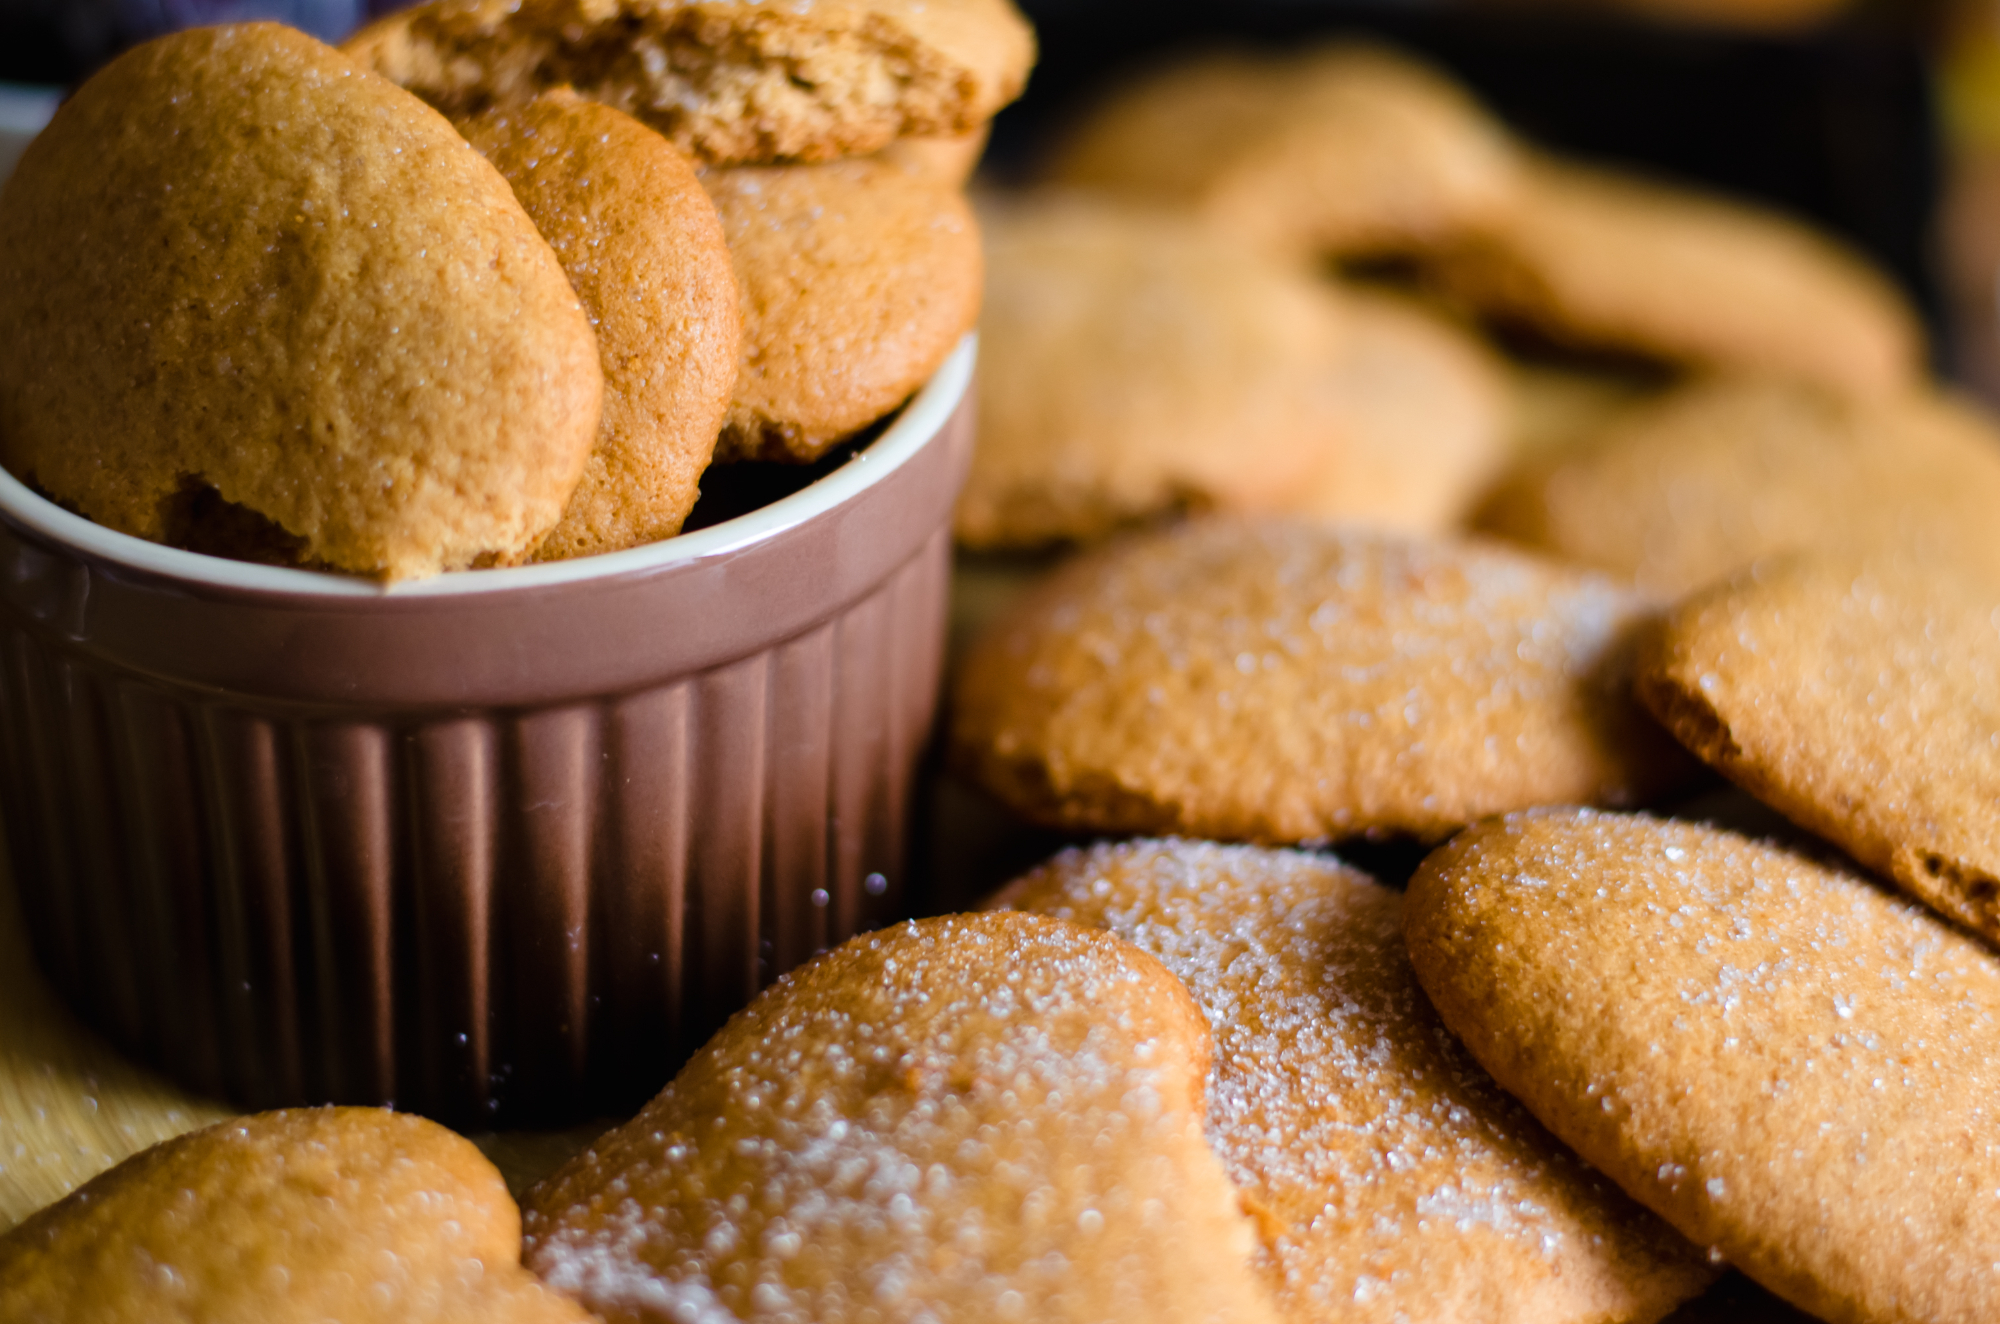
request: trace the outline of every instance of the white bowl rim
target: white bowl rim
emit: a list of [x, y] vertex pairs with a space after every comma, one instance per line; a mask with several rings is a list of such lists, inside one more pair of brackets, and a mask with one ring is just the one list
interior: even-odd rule
[[328, 598], [453, 597], [552, 587], [631, 573], [650, 572], [726, 553], [800, 524], [848, 500], [894, 472], [939, 432], [968, 389], [976, 355], [977, 333], [968, 333], [940, 368], [881, 435], [839, 467], [799, 491], [737, 517], [700, 530], [618, 552], [527, 566], [449, 572], [424, 579], [387, 584], [354, 576], [234, 561], [154, 543], [92, 522], [36, 494], [12, 474], [0, 468], [0, 515], [46, 538], [126, 568], [205, 587]]

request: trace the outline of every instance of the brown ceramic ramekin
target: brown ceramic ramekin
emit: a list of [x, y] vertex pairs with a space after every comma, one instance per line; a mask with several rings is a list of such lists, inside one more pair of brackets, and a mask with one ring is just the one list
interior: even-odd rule
[[38, 959], [78, 1012], [128, 1050], [186, 1083], [256, 1107], [296, 1102], [384, 1102], [461, 1120], [572, 1117], [652, 1091], [719, 1022], [781, 971], [897, 913], [913, 769], [936, 707], [945, 624], [950, 512], [970, 454], [970, 338], [892, 425], [855, 458], [805, 489], [739, 518], [645, 548], [565, 563], [450, 575], [388, 589], [331, 575], [230, 562], [144, 543], [71, 516], [0, 473], [0, 805]]

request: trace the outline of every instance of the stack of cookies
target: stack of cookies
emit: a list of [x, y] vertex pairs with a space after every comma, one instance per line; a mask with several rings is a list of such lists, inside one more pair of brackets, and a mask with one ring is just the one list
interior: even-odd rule
[[710, 461], [814, 462], [867, 433], [930, 377], [976, 320], [981, 280], [980, 242], [961, 186], [991, 115], [1020, 91], [1033, 55], [1032, 34], [1006, 0], [911, 4], [880, 0], [781, 12], [760, 4], [504, 4], [437, 1], [386, 18], [336, 51], [274, 24], [195, 30], [136, 48], [90, 81], [35, 141], [0, 198], [0, 461], [46, 495], [114, 529], [196, 550], [399, 580], [459, 568], [594, 555], [673, 536], [689, 516]]

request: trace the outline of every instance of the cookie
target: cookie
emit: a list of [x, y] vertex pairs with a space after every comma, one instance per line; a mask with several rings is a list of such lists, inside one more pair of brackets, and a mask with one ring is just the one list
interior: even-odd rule
[[1434, 246], [1503, 206], [1515, 187], [1516, 153], [1505, 131], [1449, 78], [1406, 56], [1373, 45], [1339, 44], [1280, 60], [1228, 54], [1170, 65], [1116, 95], [1082, 126], [1054, 167], [1057, 181], [1191, 210], [1238, 239], [1283, 257], [1406, 253]]
[[1479, 1069], [1441, 1026], [1415, 981], [1402, 941], [1402, 896], [1328, 857], [1185, 841], [1146, 841], [1067, 852], [1001, 892], [992, 903], [1104, 928], [1154, 956], [1188, 986], [1217, 1039], [1206, 1129], [1261, 1232], [1260, 1266], [1286, 1321], [1482, 1320], [1487, 1324], [1656, 1319], [1716, 1276], [1704, 1255], [1577, 1160]]
[[186, 31], [136, 48], [102, 70], [55, 115], [0, 194], [0, 458], [12, 472], [104, 525], [154, 540], [173, 540], [208, 501], [264, 528], [299, 560], [394, 580], [523, 557], [560, 517], [597, 432], [602, 385], [594, 334], [560, 266], [498, 173], [430, 108], [302, 34], [271, 23]]
[[1746, 789], [1948, 917], [2000, 945], [2000, 602], [2000, 587], [1980, 590], [1942, 574], [1892, 562], [1866, 569], [1842, 560], [1796, 560], [1768, 565], [1679, 606], [1644, 654], [1636, 679], [1640, 696], [1685, 745]]
[[1341, 332], [1337, 310], [1310, 277], [1269, 264], [1187, 218], [1075, 197], [1033, 195], [986, 210], [989, 281], [981, 323], [978, 443], [955, 519], [960, 544], [980, 548], [1028, 547], [1094, 538], [1184, 508], [1267, 509], [1284, 506], [1325, 462], [1339, 428], [1324, 387]]
[[1675, 384], [1672, 379], [1639, 370], [1587, 364], [1566, 364], [1508, 359], [1505, 363], [1508, 402], [1507, 449], [1515, 464], [1539, 462], [1554, 454], [1591, 439], [1627, 409], [1655, 397]]
[[740, 1318], [909, 1321], [947, 1319], [1273, 1321], [1272, 1309], [1249, 1265], [1253, 1234], [1200, 1127], [1211, 1044], [1199, 1008], [1155, 960], [1109, 936], [1046, 918], [994, 913], [923, 921], [860, 937], [781, 979], [726, 1026], [646, 1109], [529, 1195], [525, 1263], [597, 1312], [616, 1319]]
[[1992, 1268], [2000, 1238], [2000, 1141], [1994, 1140], [1994, 1099], [2000, 1095], [2000, 965], [1981, 945], [1844, 868], [1703, 826], [1576, 810], [1544, 810], [1477, 825], [1425, 860], [1408, 889], [1404, 925], [1416, 974], [1444, 1021], [1496, 1080], [1583, 1157], [1680, 1230], [1790, 1301], [1826, 1320], [1972, 1322], [2000, 1313], [2000, 1280]]
[[1338, 428], [1338, 440], [1312, 484], [1303, 485], [1288, 509], [1411, 533], [1441, 533], [1458, 523], [1506, 457], [1509, 400], [1493, 355], [1456, 325], [1413, 301], [1356, 288], [1345, 291], [1341, 300], [1345, 335], [1325, 382]]
[[989, 136], [989, 126], [982, 125], [969, 133], [946, 137], [916, 137], [897, 139], [876, 155], [883, 160], [909, 173], [955, 187], [962, 187], [971, 178], [985, 150]]
[[935, 372], [978, 318], [982, 272], [978, 228], [969, 206], [955, 187], [876, 159], [813, 165], [711, 171], [703, 178], [720, 214], [740, 285], [744, 330], [740, 366], [718, 453], [725, 458], [810, 460], [897, 408]]
[[1635, 803], [1681, 782], [1690, 764], [1628, 695], [1627, 635], [1650, 619], [1651, 601], [1601, 576], [1487, 544], [1407, 540], [1304, 521], [1213, 519], [1114, 545], [1065, 565], [1013, 609], [971, 649], [954, 688], [951, 741], [958, 765], [999, 798], [1034, 820], [1104, 832], [1154, 832], [1282, 844], [1384, 832], [1439, 837], [1482, 815], [1551, 802]]
[[819, 0], [810, 4], [773, 5], [744, 0], [436, 0], [388, 16], [354, 34], [345, 46], [356, 60], [452, 114], [469, 114], [492, 104], [517, 104], [562, 84], [636, 116], [697, 157], [712, 164], [814, 161], [875, 152], [901, 136], [952, 136], [973, 132], [1020, 92], [1035, 55], [1032, 30], [1008, 0]]
[[695, 501], [734, 387], [742, 330], [735, 273], [719, 219], [688, 158], [627, 115], [558, 89], [518, 108], [491, 111], [460, 126], [468, 140], [498, 167], [556, 255], [595, 327], [604, 381], [604, 404], [596, 445], [561, 519], [535, 551], [536, 560], [551, 560], [615, 551], [678, 533]]
[[180, 1319], [215, 1322], [394, 1324], [417, 1320], [494, 1324], [588, 1324], [590, 1317], [519, 1267], [520, 1216], [499, 1175], [471, 1144], [434, 1123], [374, 1108], [285, 1110], [227, 1122], [158, 1145], [121, 1164], [0, 1238], [0, 1318], [121, 1324]]
[[1552, 553], [1632, 576], [1643, 586], [1675, 598], [1730, 575], [1760, 557], [1808, 547], [1870, 552], [1894, 548], [1973, 572], [2000, 574], [2000, 528], [1991, 515], [2000, 505], [2000, 432], [1980, 411], [1949, 396], [1920, 391], [1867, 402], [1797, 382], [1740, 378], [1703, 379], [1616, 415], [1588, 442], [1525, 465], [1504, 479], [1475, 518], [1480, 528]]
[[1901, 294], [1859, 255], [1830, 238], [1774, 212], [1629, 176], [1542, 160], [1536, 161], [1508, 202], [1434, 262], [1434, 275], [1450, 292], [1503, 321], [1520, 324], [1559, 343], [1640, 353], [1678, 364], [1753, 371], [1798, 378], [1861, 395], [1896, 390], [1921, 380], [1924, 348], [1919, 322]]

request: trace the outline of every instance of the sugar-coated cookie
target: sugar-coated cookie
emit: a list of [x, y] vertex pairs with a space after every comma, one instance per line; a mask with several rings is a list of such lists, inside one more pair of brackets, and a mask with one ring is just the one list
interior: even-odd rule
[[859, 937], [781, 979], [719, 1033], [648, 1107], [528, 1196], [526, 1261], [544, 1280], [618, 1321], [730, 1318], [815, 1321], [1046, 1320], [1274, 1321], [1272, 1307], [1249, 1263], [1254, 1237], [1201, 1127], [1211, 1042], [1201, 1013], [1182, 986], [1150, 957], [1108, 935], [1042, 917], [997, 913], [920, 921]]
[[23, 1323], [156, 1324], [173, 1319], [225, 1324], [588, 1324], [589, 1316], [520, 1267], [520, 1216], [499, 1175], [468, 1141], [421, 1118], [374, 1109], [297, 1109], [246, 1117], [167, 1141], [133, 1157], [0, 1237], [0, 1318]]
[[1969, 1324], [2000, 1314], [2000, 965], [1984, 946], [1852, 872], [1713, 828], [1583, 810], [1544, 810], [1479, 824], [1431, 855], [1412, 880], [1405, 905], [1406, 934], [1417, 975], [1441, 1017], [1496, 1079], [1582, 1156], [1679, 1229], [1789, 1300], [1827, 1320]]
[[1982, 412], [1951, 397], [1920, 390], [1866, 402], [1799, 382], [1728, 377], [1703, 379], [1611, 416], [1588, 441], [1530, 461], [1504, 479], [1477, 515], [1478, 527], [1559, 555], [1633, 576], [1642, 586], [1677, 597], [1730, 575], [1759, 557], [1808, 547], [1870, 552], [1895, 548], [1932, 562], [2000, 576], [2000, 432]]
[[1441, 533], [1457, 524], [1506, 458], [1509, 396], [1494, 357], [1458, 326], [1415, 302], [1356, 288], [1345, 291], [1340, 301], [1345, 334], [1325, 380], [1338, 431], [1323, 468], [1286, 508], [1409, 533]]
[[1543, 160], [1536, 161], [1508, 202], [1437, 264], [1438, 278], [1471, 304], [1567, 344], [1640, 352], [1676, 363], [1767, 372], [1809, 380], [1859, 395], [1909, 386], [1922, 376], [1923, 338], [1916, 316], [1898, 291], [1859, 255], [1808, 227], [1762, 209], [1631, 177]]
[[1889, 561], [1867, 568], [1840, 558], [1771, 563], [1679, 606], [1642, 655], [1636, 684], [1641, 697], [1683, 743], [1736, 782], [1948, 917], [2000, 944], [2000, 586], [1980, 589], [1943, 574]]
[[1402, 896], [1328, 857], [1188, 841], [1143, 841], [1067, 852], [1003, 890], [991, 903], [1106, 929], [1158, 958], [1200, 1002], [1217, 1040], [1206, 1129], [1261, 1232], [1260, 1264], [1284, 1319], [1302, 1324], [1411, 1320], [1538, 1324], [1656, 1319], [1716, 1276], [1704, 1255], [1576, 1159], [1481, 1071], [1445, 1031], [1415, 982], [1402, 939]]
[[810, 460], [895, 409], [933, 374], [977, 320], [983, 272], [978, 228], [968, 203], [953, 185], [881, 160], [853, 160], [813, 166], [746, 167], [710, 172], [703, 178], [721, 217], [740, 284], [744, 330], [740, 366], [718, 453], [724, 458]]
[[969, 652], [954, 689], [951, 740], [957, 764], [1016, 810], [1040, 821], [1107, 832], [1158, 832], [1278, 843], [1392, 832], [1438, 837], [1482, 815], [1548, 802], [1635, 803], [1679, 782], [1690, 763], [1628, 695], [1627, 635], [1650, 617], [1650, 601], [1598, 575], [1489, 544], [1408, 540], [1314, 522], [1217, 518], [1126, 541], [1067, 564], [1013, 607]]
[[455, 115], [526, 100], [551, 87], [566, 85], [644, 120], [693, 155], [714, 164], [828, 159], [877, 151], [902, 136], [946, 136], [973, 132], [1020, 92], [1035, 54], [1032, 29], [1008, 0], [820, 0], [780, 5], [748, 0], [435, 0], [379, 19], [345, 44], [355, 59]]
[[1505, 130], [1447, 77], [1406, 56], [1382, 48], [1350, 42], [1283, 59], [1224, 54], [1173, 64], [1121, 91], [1084, 123], [1054, 168], [1056, 180], [1192, 210], [1227, 233], [1277, 255], [1302, 259], [1325, 254], [1387, 254], [1426, 248], [1459, 233], [1504, 204], [1514, 188], [1517, 156]]
[[1288, 504], [1324, 463], [1340, 427], [1325, 386], [1341, 334], [1338, 311], [1312, 278], [1268, 263], [1189, 218], [1076, 197], [1033, 195], [985, 210], [989, 280], [981, 323], [978, 444], [956, 516], [956, 537], [967, 547], [1002, 548], [1088, 540], [1181, 508], [1270, 509]]
[[696, 499], [735, 383], [742, 320], [735, 275], [719, 219], [689, 160], [659, 135], [626, 115], [559, 89], [518, 107], [492, 110], [460, 125], [467, 138], [497, 166], [560, 261], [595, 328], [604, 378], [604, 404], [596, 445], [560, 521], [535, 551], [536, 560], [551, 560], [617, 550], [677, 534]]
[[597, 429], [602, 383], [593, 331], [557, 261], [498, 173], [432, 109], [302, 34], [272, 23], [190, 30], [137, 47], [91, 78], [35, 141], [0, 195], [0, 457], [11, 471], [102, 524], [147, 538], [179, 541], [208, 493], [270, 525], [298, 560], [393, 579], [524, 557], [563, 512]]

